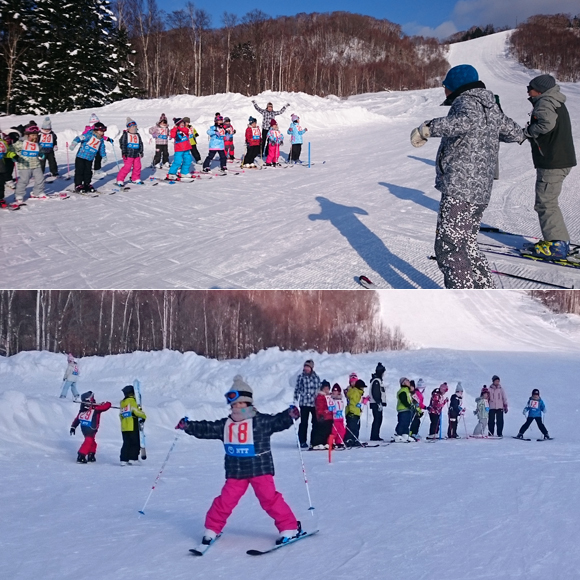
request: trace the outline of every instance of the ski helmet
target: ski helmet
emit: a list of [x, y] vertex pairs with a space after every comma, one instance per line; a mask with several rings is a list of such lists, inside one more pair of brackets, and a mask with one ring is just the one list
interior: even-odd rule
[[93, 402], [95, 401], [94, 397], [94, 393], [91, 391], [87, 391], [81, 395], [81, 401], [84, 402]]
[[533, 389], [532, 394], [532, 396], [540, 396], [540, 393], [539, 389]]
[[229, 117], [225, 117], [224, 120], [224, 122], [231, 122], [230, 118]]
[[122, 390], [123, 393], [126, 397], [135, 394], [134, 387], [133, 385], [126, 385]]
[[26, 127], [24, 131], [24, 134], [38, 134], [41, 132], [40, 131], [39, 127], [35, 125], [31, 125], [31, 126]]
[[107, 131], [107, 127], [101, 122], [98, 122], [94, 124], [93, 129], [95, 131], [100, 131], [105, 132]]

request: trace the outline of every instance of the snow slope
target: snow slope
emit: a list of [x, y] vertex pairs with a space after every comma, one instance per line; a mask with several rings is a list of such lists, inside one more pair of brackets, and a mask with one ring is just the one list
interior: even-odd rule
[[[434, 261], [426, 259], [432, 254], [439, 195], [434, 188], [434, 161], [438, 143], [435, 139], [419, 150], [410, 147], [409, 132], [422, 121], [448, 113], [441, 105], [443, 89], [365, 94], [343, 99], [287, 93], [265, 93], [255, 97], [262, 107], [270, 99], [277, 108], [290, 101], [291, 106], [279, 119], [282, 131], [288, 127], [291, 113], [298, 112], [312, 148], [313, 167], [258, 171], [186, 184], [133, 187], [130, 192], [97, 199], [74, 198], [63, 202], [32, 202], [20, 211], [0, 214], [0, 283], [1, 287], [39, 288], [354, 288], [356, 276], [366, 272], [381, 288], [438, 288], [443, 279]], [[205, 132], [216, 110], [231, 117], [238, 133], [235, 139], [238, 155], [242, 154], [242, 136], [248, 116], [256, 114], [249, 97], [235, 94], [202, 97], [178, 96], [167, 99], [122, 101], [102, 108], [51, 115], [59, 138], [61, 171], [66, 167], [66, 143], [82, 130], [93, 111], [109, 126], [109, 135], [117, 139], [128, 115], [137, 120], [146, 145], [145, 162], [150, 160], [154, 150], [147, 131], [163, 111], [170, 117], [189, 115], [201, 135], [199, 148], [203, 156], [206, 150]], [[534, 172], [528, 146], [503, 145], [500, 154], [501, 179], [495, 183], [492, 201], [484, 219], [485, 223], [529, 236], [540, 235], [534, 204]], [[525, 88], [534, 71], [526, 71], [504, 53], [508, 31], [451, 46], [449, 63], [472, 62], [489, 88], [500, 95], [504, 110], [522, 125], [527, 122], [530, 108]], [[494, 255], [490, 260], [494, 269], [568, 287], [579, 284], [580, 271]], [[580, 240], [580, 216], [576, 210], [580, 173], [575, 169], [566, 180], [561, 202], [573, 240]], [[580, 151], [580, 85], [564, 83], [577, 146]], [[543, 287], [536, 284], [503, 277], [496, 279], [497, 287]], [[113, 152], [108, 152], [108, 182], [115, 180]], [[26, 117], [3, 118], [2, 129], [30, 118]], [[62, 188], [68, 183], [59, 181], [48, 189]]]
[[[141, 578], [243, 578], [316, 579], [379, 578], [543, 579], [576, 577], [580, 556], [576, 547], [579, 491], [577, 426], [580, 407], [574, 385], [580, 372], [580, 359], [564, 340], [557, 342], [558, 327], [546, 328], [541, 311], [515, 309], [497, 352], [481, 348], [496, 331], [492, 293], [488, 293], [489, 325], [483, 324], [483, 303], [467, 302], [465, 293], [449, 293], [441, 308], [471, 314], [463, 322], [471, 331], [461, 350], [438, 348], [359, 355], [264, 351], [244, 360], [214, 361], [189, 353], [165, 351], [80, 359], [79, 389], [94, 389], [98, 400], [120, 401], [122, 386], [138, 377], [142, 383], [147, 420], [148, 460], [138, 467], [119, 468], [120, 433], [115, 409], [102, 416], [96, 465], [74, 464], [80, 438], [67, 435], [78, 406], [57, 399], [66, 356], [44, 352], [25, 352], [0, 361], [0, 503], [2, 507], [0, 577], [15, 580], [35, 578], [70, 580], [85, 576], [89, 566], [91, 578], [115, 580], [137, 575]], [[264, 412], [279, 412], [291, 401], [294, 381], [304, 359], [313, 356], [319, 376], [344, 385], [351, 370], [367, 380], [379, 359], [387, 367], [388, 401], [382, 435], [387, 438], [394, 430], [396, 385], [400, 376], [425, 379], [428, 392], [445, 379], [453, 386], [459, 379], [466, 390], [467, 419], [459, 433], [474, 429], [474, 395], [497, 372], [511, 401], [503, 441], [465, 439], [336, 452], [330, 465], [326, 453], [307, 452], [303, 454], [315, 511], [310, 515], [293, 429], [272, 437], [278, 487], [308, 529], [320, 528], [319, 535], [256, 560], [244, 554], [246, 549], [270, 547], [277, 533], [251, 492], [242, 499], [229, 521], [222, 540], [200, 560], [187, 554], [203, 534], [204, 514], [223, 483], [223, 450], [218, 442], [202, 441], [181, 434], [143, 517], [138, 515], [176, 434], [172, 427], [184, 413], [195, 419], [223, 417], [227, 410], [222, 395], [239, 372], [254, 386], [256, 405]], [[532, 443], [511, 440], [524, 419], [520, 413], [532, 387], [540, 387], [547, 406], [546, 422], [555, 441], [538, 444], [536, 426], [531, 428]], [[432, 330], [439, 314], [427, 309], [413, 315], [425, 322], [424, 347], [447, 345]], [[544, 351], [520, 352], [523, 326], [547, 336]], [[407, 302], [395, 291], [400, 308], [416, 309], [414, 294], [407, 292]], [[368, 417], [362, 417], [362, 439], [369, 437]], [[508, 298], [516, 303], [520, 295], [515, 293]]]

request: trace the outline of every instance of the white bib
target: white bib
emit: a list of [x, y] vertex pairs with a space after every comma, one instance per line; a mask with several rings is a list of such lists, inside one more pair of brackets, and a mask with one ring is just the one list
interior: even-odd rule
[[248, 419], [236, 422], [229, 417], [224, 426], [224, 447], [227, 455], [235, 457], [255, 457], [255, 453], [253, 433], [253, 418]]

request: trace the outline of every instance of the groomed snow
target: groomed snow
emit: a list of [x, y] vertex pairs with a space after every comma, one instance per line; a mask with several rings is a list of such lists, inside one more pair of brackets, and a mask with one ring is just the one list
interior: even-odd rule
[[[444, 92], [440, 89], [365, 94], [343, 99], [288, 93], [264, 93], [254, 97], [262, 107], [271, 99], [276, 109], [288, 102], [292, 105], [279, 119], [281, 129], [286, 132], [292, 112], [299, 114], [312, 150], [313, 167], [258, 171], [186, 184], [133, 187], [130, 192], [97, 199], [75, 198], [61, 202], [34, 201], [17, 212], [2, 212], [0, 232], [0, 286], [13, 288], [355, 288], [357, 275], [366, 274], [382, 288], [438, 288], [443, 279], [434, 261], [426, 259], [432, 254], [439, 195], [434, 188], [434, 161], [439, 140], [434, 139], [419, 151], [409, 144], [410, 129], [427, 119], [448, 114], [440, 105]], [[145, 163], [150, 162], [154, 151], [147, 131], [164, 111], [169, 117], [189, 115], [200, 134], [200, 153], [205, 157], [207, 129], [216, 111], [229, 116], [238, 131], [235, 142], [238, 155], [242, 153], [243, 134], [249, 114], [258, 117], [249, 96], [221, 94], [207, 97], [177, 96], [167, 99], [122, 101], [102, 108], [50, 115], [61, 146], [57, 155], [61, 171], [66, 171], [66, 144], [83, 129], [93, 111], [109, 128], [108, 135], [117, 139], [128, 115], [137, 121], [145, 141]], [[487, 87], [499, 94], [505, 112], [524, 126], [530, 110], [525, 87], [536, 72], [525, 70], [504, 53], [509, 31], [452, 46], [449, 55], [450, 64], [474, 63]], [[497, 183], [484, 223], [533, 237], [541, 234], [533, 207], [535, 174], [527, 145], [502, 145], [500, 156], [501, 179]], [[568, 287], [579, 284], [580, 271], [495, 255], [489, 260], [494, 269]], [[565, 182], [560, 202], [573, 240], [580, 240], [580, 217], [576, 210], [580, 171], [574, 170]], [[578, 152], [580, 148], [580, 86], [563, 82]], [[543, 285], [502, 277], [495, 280], [498, 287], [539, 287]], [[31, 119], [31, 115], [1, 119], [1, 129]], [[108, 148], [108, 183], [115, 179], [113, 152]], [[58, 181], [47, 189], [61, 189], [70, 182]]]
[[[94, 389], [98, 400], [108, 399], [118, 404], [124, 384], [141, 379], [147, 422], [148, 460], [138, 467], [121, 468], [117, 463], [121, 437], [115, 409], [102, 416], [96, 465], [74, 464], [81, 436], [69, 437], [68, 430], [78, 406], [57, 398], [67, 358], [62, 354], [25, 352], [0, 361], [0, 504], [2, 508], [0, 577], [15, 580], [38, 578], [71, 580], [88, 575], [95, 579], [120, 580], [134, 575], [146, 579], [298, 578], [337, 579], [364, 578], [459, 578], [468, 580], [575, 578], [580, 564], [577, 540], [579, 490], [577, 425], [580, 418], [580, 406], [575, 387], [580, 371], [580, 359], [559, 336], [558, 323], [548, 328], [540, 311], [515, 309], [498, 351], [480, 348], [497, 330], [491, 301], [488, 325], [474, 326], [464, 350], [430, 347], [447, 345], [448, 338], [425, 330], [423, 350], [356, 355], [266, 350], [244, 360], [214, 361], [189, 353], [165, 351], [80, 359], [79, 391]], [[187, 553], [200, 540], [206, 511], [223, 483], [223, 449], [219, 442], [201, 441], [181, 434], [143, 517], [138, 514], [176, 434], [173, 427], [184, 413], [195, 419], [223, 417], [227, 410], [223, 397], [235, 373], [241, 373], [254, 388], [256, 405], [264, 412], [280, 412], [291, 400], [294, 379], [306, 357], [313, 357], [320, 376], [344, 385], [351, 370], [367, 381], [378, 360], [387, 366], [388, 401], [382, 435], [389, 438], [395, 423], [395, 392], [399, 377], [424, 378], [428, 393], [444, 379], [453, 387], [460, 379], [466, 391], [466, 423], [460, 425], [460, 434], [474, 430], [474, 395], [497, 372], [509, 396], [510, 410], [506, 417], [505, 439], [484, 441], [471, 439], [400, 445], [335, 453], [330, 465], [326, 453], [306, 452], [304, 458], [315, 514], [310, 515], [293, 429], [272, 437], [277, 485], [307, 529], [320, 528], [318, 535], [257, 560], [245, 555], [246, 549], [270, 547], [277, 532], [250, 491], [235, 510], [221, 540], [203, 558], [195, 559]], [[540, 388], [547, 406], [546, 423], [555, 441], [536, 443], [537, 427], [528, 430], [531, 443], [511, 439], [523, 421], [521, 411], [533, 387]], [[466, 302], [464, 293], [448, 293], [467, 317], [464, 326], [484, 317], [483, 304]], [[521, 346], [523, 325], [533, 336], [543, 332], [547, 338], [544, 351], [514, 352]], [[416, 312], [430, 330], [439, 316], [432, 309]], [[411, 312], [417, 305], [407, 291], [408, 303], [393, 292], [393, 299]], [[365, 414], [361, 431], [363, 440], [368, 438], [369, 428]], [[452, 308], [451, 299], [441, 309]]]

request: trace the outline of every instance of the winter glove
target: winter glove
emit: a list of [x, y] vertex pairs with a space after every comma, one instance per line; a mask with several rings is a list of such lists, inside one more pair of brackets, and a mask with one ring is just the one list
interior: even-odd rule
[[105, 156], [106, 157], [102, 157], [102, 166], [105, 166], [107, 163], [107, 157]]
[[57, 152], [58, 150], [58, 146], [54, 146], [54, 149], [53, 147], [54, 152]]
[[290, 405], [289, 410], [290, 417], [294, 420], [296, 420], [301, 417], [300, 416], [300, 412], [299, 408], [294, 405]]
[[257, 102], [254, 100], [250, 101], [254, 104]]
[[109, 143], [113, 144], [114, 142], [114, 140], [113, 139], [109, 137], [105, 137], [105, 138]]
[[508, 413], [508, 409], [506, 406], [504, 409], [504, 413], [507, 414]]
[[524, 408], [522, 413], [523, 413], [524, 416], [526, 416], [528, 411], [527, 408]]
[[143, 158], [144, 154], [145, 153], [140, 153], [140, 157]]
[[411, 143], [414, 147], [420, 147], [424, 145], [427, 141], [430, 136], [430, 130], [428, 126], [423, 122], [418, 128], [413, 129], [410, 139]]
[[46, 157], [45, 153], [41, 152], [40, 154], [39, 152], [38, 158], [41, 160], [45, 160], [46, 158]]
[[72, 427], [70, 429], [70, 434], [71, 436], [75, 435], [75, 429], [76, 428]]
[[363, 396], [362, 403], [365, 405], [369, 403], [370, 399], [370, 397], [368, 396], [364, 397]]
[[477, 411], [475, 409], [473, 412], [474, 415], [477, 415]]
[[181, 418], [175, 429], [184, 430], [187, 426], [188, 421], [189, 421], [187, 417]]
[[74, 151], [78, 145], [79, 143], [78, 141], [74, 141], [70, 143], [69, 149], [70, 151]]
[[287, 102], [286, 107], [290, 107], [290, 103], [288, 103]]

